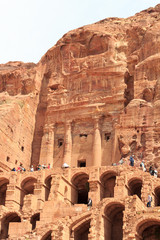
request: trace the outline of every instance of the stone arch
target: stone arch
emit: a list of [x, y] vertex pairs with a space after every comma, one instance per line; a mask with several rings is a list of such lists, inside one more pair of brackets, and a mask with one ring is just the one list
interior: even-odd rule
[[141, 192], [143, 183], [141, 178], [138, 177], [135, 177], [131, 178], [128, 182], [128, 195], [130, 196], [137, 195], [141, 200]]
[[90, 176], [86, 173], [84, 172], [80, 172], [73, 175], [73, 176], [71, 180], [72, 184], [71, 195], [71, 201], [74, 205], [75, 203], [82, 204], [87, 204], [88, 199], [89, 185], [88, 181], [89, 177]]
[[30, 222], [32, 225], [32, 229], [33, 231], [36, 227], [36, 222], [40, 220], [40, 213], [38, 213], [40, 212], [36, 213], [33, 215], [32, 216], [30, 220]]
[[14, 212], [8, 212], [10, 213], [5, 213], [1, 219], [1, 228], [0, 239], [6, 239], [8, 238], [9, 226], [10, 222], [21, 222], [21, 218], [19, 214], [20, 213]]
[[0, 205], [4, 205], [5, 206], [6, 194], [7, 188], [8, 183], [9, 185], [9, 179], [5, 178], [6, 177], [1, 177], [0, 180]]
[[116, 171], [110, 170], [111, 171], [107, 171], [103, 173], [100, 177], [101, 187], [101, 192], [100, 190], [101, 194], [100, 199], [102, 200], [103, 198], [114, 197], [114, 189], [116, 181], [116, 176], [118, 175]]
[[152, 239], [153, 240], [160, 239], [160, 218], [148, 218], [144, 217], [146, 218], [140, 220], [136, 225], [136, 232], [135, 230], [136, 239], [139, 240], [143, 239], [148, 240]]
[[155, 197], [155, 206], [160, 206], [160, 186], [158, 186], [154, 189]]
[[51, 188], [51, 185], [52, 177], [53, 176], [49, 175], [45, 178], [44, 184], [45, 182], [45, 201], [48, 201], [49, 196]]
[[51, 240], [52, 239], [51, 234], [52, 234], [52, 230], [48, 230], [50, 231], [47, 231], [41, 239], [42, 240]]
[[123, 212], [125, 209], [125, 207], [123, 203], [116, 201], [115, 201], [107, 204], [104, 208], [104, 219], [103, 217], [104, 223], [104, 240], [122, 240], [123, 238]]
[[23, 201], [25, 196], [29, 194], [34, 194], [34, 185], [37, 181], [38, 180], [34, 177], [28, 177], [24, 179], [23, 180], [21, 184], [21, 190], [20, 205], [22, 209], [23, 206]]
[[91, 214], [89, 214], [85, 215], [87, 214], [84, 215], [79, 218], [74, 219], [74, 221], [70, 226], [70, 239], [79, 240], [88, 240], [88, 236], [90, 227], [91, 218]]

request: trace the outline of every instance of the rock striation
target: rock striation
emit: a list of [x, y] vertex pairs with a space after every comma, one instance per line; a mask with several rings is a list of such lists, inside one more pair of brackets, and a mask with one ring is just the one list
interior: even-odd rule
[[[147, 173], [143, 173], [140, 169], [132, 168], [126, 166], [114, 167], [110, 165], [118, 164], [121, 157], [127, 163], [130, 155], [134, 154], [138, 168], [140, 162], [144, 159], [147, 170], [152, 166], [160, 172], [160, 32], [160, 3], [155, 8], [150, 8], [128, 18], [108, 18], [66, 33], [41, 59], [38, 64], [18, 62], [10, 62], [6, 64], [0, 64], [0, 178], [0, 192], [2, 196], [1, 217], [2, 231], [0, 239], [6, 239], [10, 233], [11, 239], [18, 239], [14, 229], [19, 229], [18, 235], [23, 237], [26, 233], [28, 239], [51, 239], [72, 240], [93, 240], [148, 239], [148, 227], [152, 227], [152, 233], [156, 232], [159, 220], [158, 209], [154, 208], [156, 221], [148, 220], [150, 212], [146, 207], [147, 194], [151, 193], [154, 199], [154, 207], [159, 206], [160, 190], [159, 179], [154, 179]], [[28, 171], [32, 164], [36, 170], [37, 164], [50, 164], [51, 170], [29, 173], [9, 173], [13, 166], [17, 168], [21, 163]], [[84, 205], [80, 206], [75, 204], [86, 204], [88, 196], [92, 198], [94, 205], [93, 212], [88, 212]], [[65, 163], [69, 164], [70, 169], [61, 170], [61, 166]], [[103, 222], [98, 218], [99, 214], [103, 217]], [[120, 228], [120, 236], [116, 235]], [[66, 232], [62, 231], [65, 225]], [[116, 222], [118, 227], [113, 227]], [[39, 225], [35, 226], [37, 220]], [[54, 210], [50, 210], [54, 205]]]

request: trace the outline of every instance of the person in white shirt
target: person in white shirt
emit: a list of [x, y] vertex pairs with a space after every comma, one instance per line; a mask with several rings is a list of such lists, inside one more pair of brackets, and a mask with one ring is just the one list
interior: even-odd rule
[[32, 172], [34, 172], [34, 168], [32, 164], [30, 170]]
[[62, 168], [69, 168], [69, 165], [67, 163], [63, 163]]
[[148, 198], [147, 207], [151, 207], [152, 198], [150, 194], [148, 194]]
[[143, 171], [146, 172], [146, 168], [144, 162], [144, 161], [143, 159], [140, 165], [141, 166]]

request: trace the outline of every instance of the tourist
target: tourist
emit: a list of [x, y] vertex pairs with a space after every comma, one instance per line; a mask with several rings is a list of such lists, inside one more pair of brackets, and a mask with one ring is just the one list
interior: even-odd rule
[[158, 177], [158, 172], [155, 168], [154, 171], [154, 177]]
[[153, 177], [154, 173], [154, 170], [152, 166], [150, 166], [149, 171], [149, 172]]
[[23, 164], [20, 164], [21, 170], [22, 171], [26, 171], [26, 170], [23, 166]]
[[119, 163], [121, 166], [124, 162], [123, 158], [121, 158], [119, 162]]
[[43, 164], [41, 165], [42, 169], [46, 169], [46, 164]]
[[152, 198], [150, 194], [148, 194], [148, 198], [147, 207], [151, 207]]
[[153, 170], [151, 165], [149, 168], [149, 172], [152, 176], [152, 170]]
[[117, 166], [117, 164], [116, 163], [112, 163], [112, 166]]
[[16, 171], [15, 167], [10, 170], [12, 171]]
[[92, 206], [92, 201], [90, 197], [88, 200], [87, 207], [88, 205], [88, 210], [90, 210]]
[[47, 168], [50, 169], [50, 163], [49, 163]]
[[40, 171], [38, 170], [41, 170], [41, 165], [39, 164], [36, 169], [36, 170]]
[[130, 162], [130, 166], [134, 166], [134, 157], [133, 159], [134, 155], [131, 155], [129, 160]]
[[62, 168], [69, 168], [69, 165], [67, 163], [63, 163]]
[[22, 172], [23, 168], [23, 166], [21, 162], [20, 165], [17, 169], [18, 172]]
[[146, 172], [146, 168], [144, 162], [144, 160], [142, 160], [141, 164], [140, 162], [140, 167], [142, 167], [142, 169], [145, 173]]
[[34, 172], [34, 168], [33, 165], [31, 165], [30, 170], [32, 172]]

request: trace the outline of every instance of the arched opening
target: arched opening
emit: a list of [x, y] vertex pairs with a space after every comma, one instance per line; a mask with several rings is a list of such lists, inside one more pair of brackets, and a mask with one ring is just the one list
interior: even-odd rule
[[5, 206], [6, 195], [7, 185], [9, 184], [9, 180], [5, 178], [0, 178], [0, 205], [4, 205]]
[[73, 230], [72, 231], [71, 236], [72, 234], [72, 239], [74, 234], [74, 240], [88, 240], [89, 231], [90, 227], [90, 220], [89, 220], [87, 221], [86, 221]]
[[156, 219], [150, 220], [152, 219], [146, 219], [144, 222], [137, 227], [137, 236], [139, 237], [135, 239], [140, 240], [156, 240], [160, 239], [160, 220], [154, 220]]
[[141, 200], [141, 194], [142, 184], [142, 180], [140, 179], [136, 178], [131, 180], [130, 180], [128, 184], [129, 189], [128, 190], [128, 195], [130, 196], [137, 195]]
[[10, 213], [6, 215], [1, 221], [1, 230], [0, 239], [6, 239], [8, 238], [9, 224], [11, 222], [21, 222], [21, 218], [19, 217], [17, 213]]
[[155, 206], [160, 206], [160, 187], [157, 187], [155, 190]]
[[21, 184], [21, 195], [20, 204], [21, 208], [23, 207], [24, 197], [29, 194], [34, 194], [34, 185], [37, 181], [37, 179], [30, 177], [25, 179], [24, 179], [22, 183]]
[[52, 177], [50, 176], [46, 178], [45, 183], [45, 201], [48, 201], [49, 196], [51, 187], [51, 183]]
[[71, 194], [71, 202], [74, 204], [78, 203], [79, 204], [87, 204], [88, 199], [89, 185], [88, 181], [89, 177], [86, 173], [78, 173], [80, 174], [76, 174], [72, 179], [72, 185], [73, 183]]
[[36, 227], [36, 221], [39, 221], [40, 219], [40, 213], [38, 213], [34, 214], [31, 218], [30, 222], [32, 225], [32, 229], [33, 231]]
[[104, 198], [114, 197], [114, 189], [116, 181], [116, 176], [118, 175], [114, 172], [106, 172], [108, 173], [104, 173], [101, 177], [100, 179], [101, 181], [101, 201]]
[[41, 240], [51, 240], [51, 235], [52, 231], [48, 231], [42, 238]]
[[107, 240], [122, 240], [123, 238], [123, 217], [124, 205], [123, 205], [119, 203], [111, 203], [105, 208], [104, 215], [104, 239]]

